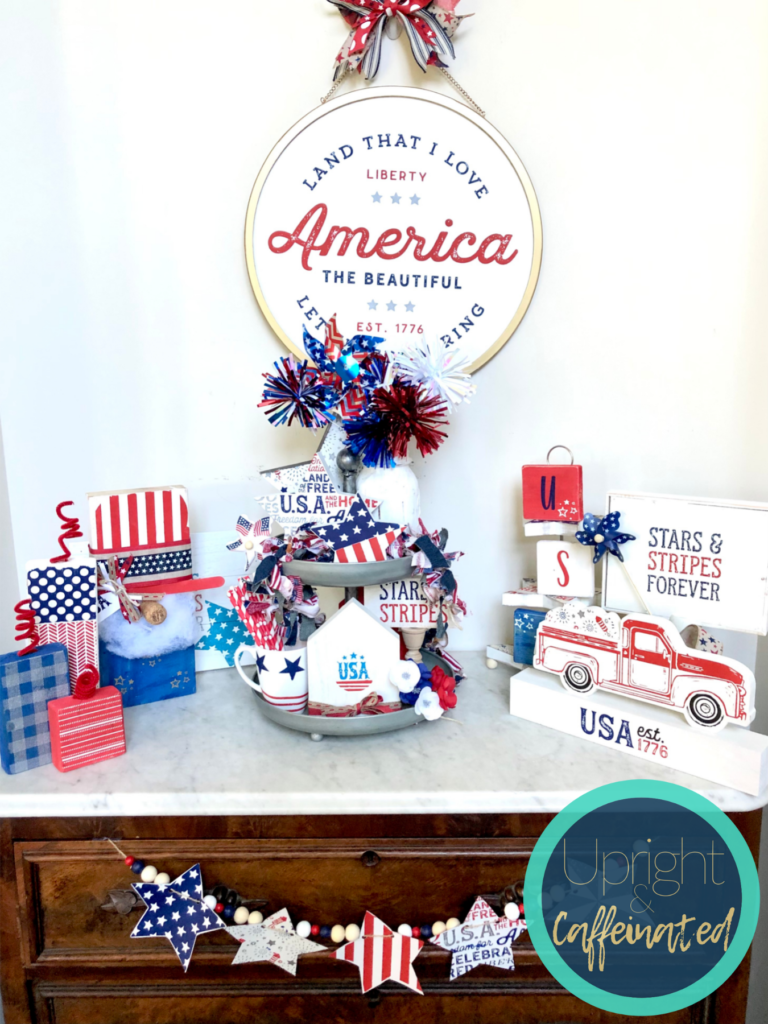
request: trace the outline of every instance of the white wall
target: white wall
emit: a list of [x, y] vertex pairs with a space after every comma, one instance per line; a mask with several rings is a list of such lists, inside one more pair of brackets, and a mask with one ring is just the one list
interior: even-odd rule
[[[762, 3], [660, 3], [477, 0], [478, 14], [461, 28], [456, 74], [519, 151], [538, 190], [545, 226], [544, 268], [532, 307], [512, 342], [477, 375], [478, 397], [455, 416], [450, 443], [419, 467], [428, 522], [447, 526], [466, 555], [459, 578], [474, 615], [454, 646], [475, 648], [508, 635], [508, 618], [497, 597], [531, 569], [534, 546], [521, 540], [518, 468], [559, 442], [570, 446], [584, 465], [588, 505], [600, 510], [608, 486], [768, 500], [765, 380], [766, 146], [766, 12]], [[1, 135], [5, 157], [0, 174], [4, 369], [0, 390], [17, 564], [55, 550], [55, 503], [92, 490], [180, 481], [190, 486], [194, 529], [223, 529], [252, 504], [258, 468], [305, 456], [314, 448], [310, 434], [273, 429], [256, 407], [262, 372], [281, 352], [252, 298], [243, 261], [242, 224], [251, 183], [271, 144], [324, 93], [344, 27], [331, 5], [249, 2], [2, 0]], [[436, 72], [425, 79], [410, 61], [403, 40], [388, 45], [379, 82], [445, 86]]]
[[[453, 542], [467, 553], [459, 579], [474, 616], [453, 646], [471, 648], [508, 637], [509, 623], [498, 596], [532, 570], [534, 546], [521, 538], [519, 465], [543, 457], [552, 443], [567, 443], [584, 465], [588, 506], [600, 511], [608, 486], [768, 501], [768, 404], [765, 400], [768, 236], [768, 8], [759, 0], [646, 0], [645, 4], [606, 0], [463, 0], [477, 15], [461, 28], [455, 74], [520, 153], [537, 189], [544, 221], [544, 263], [536, 297], [515, 338], [477, 375], [478, 397], [456, 415], [450, 443], [419, 467], [427, 522], [450, 527]], [[0, 0], [0, 244], [3, 344], [0, 401], [17, 564], [54, 552], [56, 502], [74, 497], [83, 515], [85, 491], [183, 481], [190, 487], [194, 530], [225, 529], [251, 504], [259, 468], [305, 457], [314, 449], [309, 434], [272, 429], [257, 407], [262, 371], [281, 354], [252, 297], [243, 260], [242, 227], [251, 184], [272, 143], [326, 92], [333, 59], [345, 32], [330, 4], [263, 0], [110, 0]], [[425, 79], [411, 63], [403, 42], [388, 43], [379, 82], [450, 89], [434, 71]]]

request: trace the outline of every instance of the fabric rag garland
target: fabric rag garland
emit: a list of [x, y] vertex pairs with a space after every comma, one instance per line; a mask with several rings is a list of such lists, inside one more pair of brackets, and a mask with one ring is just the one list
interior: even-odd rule
[[336, 59], [333, 79], [337, 81], [350, 70], [356, 70], [370, 80], [376, 76], [379, 68], [384, 30], [388, 19], [397, 19], [405, 31], [416, 63], [425, 73], [429, 65], [446, 67], [445, 61], [448, 57], [455, 58], [455, 52], [451, 39], [462, 18], [454, 13], [459, 0], [353, 0], [329, 0], [341, 13], [350, 28], [350, 33]]

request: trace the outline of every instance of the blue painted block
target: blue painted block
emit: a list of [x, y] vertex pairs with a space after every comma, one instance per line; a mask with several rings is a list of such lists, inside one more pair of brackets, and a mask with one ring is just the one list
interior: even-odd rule
[[517, 608], [514, 613], [514, 638], [513, 655], [514, 661], [520, 664], [532, 665], [535, 647], [537, 629], [546, 616], [547, 611]]
[[19, 657], [16, 652], [0, 656], [0, 762], [7, 773], [14, 774], [51, 763], [52, 755], [47, 705], [51, 699], [70, 696], [68, 661], [66, 647], [58, 642], [42, 646], [30, 654]]
[[100, 643], [99, 655], [102, 685], [114, 685], [122, 694], [124, 707], [145, 704], [191, 694], [196, 692], [194, 646], [168, 654], [151, 658], [129, 659], [111, 653], [104, 643]]

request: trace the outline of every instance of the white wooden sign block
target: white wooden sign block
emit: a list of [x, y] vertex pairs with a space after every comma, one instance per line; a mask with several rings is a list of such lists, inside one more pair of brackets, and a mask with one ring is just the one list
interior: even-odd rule
[[768, 737], [730, 724], [716, 734], [706, 734], [690, 728], [682, 716], [668, 709], [655, 707], [602, 691], [596, 696], [577, 696], [566, 692], [559, 680], [550, 674], [528, 668], [510, 678], [510, 713], [515, 716], [626, 754], [681, 771], [754, 795], [760, 794], [768, 784]]
[[558, 606], [558, 602], [542, 593], [534, 591], [509, 591], [502, 594], [502, 605], [507, 607], [550, 610]]
[[581, 527], [581, 522], [571, 523], [548, 521], [529, 521], [524, 524], [524, 533], [526, 537], [574, 537], [576, 533]]
[[374, 615], [353, 598], [310, 636], [307, 642], [310, 714], [318, 713], [313, 705], [349, 706], [358, 704], [372, 693], [379, 694], [384, 703], [399, 702], [399, 690], [390, 682], [389, 673], [400, 658], [400, 639], [394, 630], [378, 622]]
[[[768, 631], [768, 505], [753, 503], [611, 491], [608, 496], [608, 512], [621, 512], [620, 530], [637, 538], [622, 546], [626, 569], [652, 614], [667, 617], [675, 616], [698, 625], [766, 635]], [[622, 567], [608, 556], [604, 573], [605, 607], [627, 613], [642, 610]]]
[[592, 598], [595, 590], [595, 571], [592, 548], [576, 543], [554, 540], [539, 540], [537, 544], [537, 586], [540, 593], [551, 596]]
[[429, 604], [424, 594], [421, 580], [412, 578], [364, 588], [364, 596], [365, 606], [382, 624], [398, 628], [434, 628], [437, 624], [438, 606]]

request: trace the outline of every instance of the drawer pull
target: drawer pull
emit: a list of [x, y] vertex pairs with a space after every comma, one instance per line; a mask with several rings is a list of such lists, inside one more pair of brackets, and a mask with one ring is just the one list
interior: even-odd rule
[[366, 851], [361, 857], [361, 861], [364, 867], [372, 868], [378, 865], [381, 859], [379, 855], [372, 851]]
[[101, 905], [101, 909], [113, 913], [117, 913], [123, 916], [129, 915], [140, 903], [138, 896], [131, 890], [116, 889], [108, 891], [108, 902]]
[[485, 900], [491, 907], [496, 908], [503, 912], [505, 905], [510, 902], [518, 903], [523, 902], [524, 897], [523, 892], [523, 881], [517, 881], [503, 888], [502, 892], [482, 894], [481, 898]]

